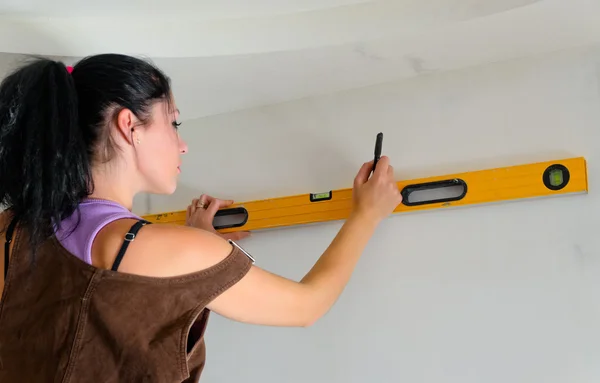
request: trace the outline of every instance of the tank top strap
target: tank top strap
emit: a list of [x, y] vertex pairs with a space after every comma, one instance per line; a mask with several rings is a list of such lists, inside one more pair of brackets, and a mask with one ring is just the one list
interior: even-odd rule
[[77, 210], [69, 217], [63, 220], [55, 232], [58, 241], [70, 252], [88, 264], [92, 264], [91, 253], [92, 245], [96, 236], [104, 227], [110, 223], [120, 219], [134, 219], [139, 221], [143, 219], [116, 202], [106, 200], [94, 199], [86, 199], [79, 204]]
[[148, 221], [142, 219], [137, 222], [133, 224], [129, 231], [125, 234], [123, 243], [117, 255], [111, 268], [112, 271], [117, 271], [120, 264], [130, 243], [134, 240], [139, 230], [144, 226], [152, 223]]

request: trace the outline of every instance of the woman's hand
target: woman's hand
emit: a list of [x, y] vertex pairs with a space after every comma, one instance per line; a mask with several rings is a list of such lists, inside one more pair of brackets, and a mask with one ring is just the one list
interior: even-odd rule
[[364, 216], [369, 217], [372, 221], [378, 222], [390, 215], [402, 201], [402, 196], [400, 191], [394, 178], [394, 169], [387, 156], [382, 156], [374, 173], [370, 176], [373, 165], [373, 161], [365, 163], [359, 171], [354, 181], [353, 193], [354, 205], [354, 211]]
[[186, 214], [186, 225], [215, 233], [225, 239], [230, 239], [236, 241], [247, 237], [251, 234], [248, 232], [219, 233], [214, 229], [213, 221], [216, 214], [219, 209], [224, 208], [233, 204], [233, 200], [221, 200], [204, 194], [199, 198], [193, 199], [191, 204], [188, 206]]

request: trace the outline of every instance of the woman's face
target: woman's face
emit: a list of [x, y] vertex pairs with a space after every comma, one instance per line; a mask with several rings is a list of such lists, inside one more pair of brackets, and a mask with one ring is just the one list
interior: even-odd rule
[[165, 102], [157, 102], [152, 107], [152, 121], [150, 125], [143, 128], [139, 137], [140, 143], [137, 143], [134, 136], [133, 144], [137, 152], [136, 157], [139, 161], [138, 166], [145, 185], [144, 189], [149, 193], [162, 194], [172, 194], [176, 189], [178, 177], [181, 171], [181, 154], [186, 153], [188, 149], [186, 144], [178, 133], [178, 122], [179, 112], [173, 100], [170, 111]]

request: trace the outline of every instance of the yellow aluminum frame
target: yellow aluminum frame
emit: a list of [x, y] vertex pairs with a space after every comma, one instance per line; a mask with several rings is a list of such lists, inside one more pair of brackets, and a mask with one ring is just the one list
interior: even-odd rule
[[[397, 186], [403, 191], [404, 201], [392, 213], [398, 213], [496, 202], [588, 192], [586, 161], [582, 156], [567, 159], [526, 164], [416, 179], [399, 181]], [[318, 194], [304, 194], [275, 198], [243, 202], [219, 211], [219, 215], [235, 214], [242, 211], [246, 219], [243, 224], [232, 227], [217, 227], [218, 231], [223, 233], [237, 231], [251, 231], [345, 219], [349, 216], [352, 206], [352, 187]], [[412, 204], [409, 195], [419, 189], [431, 189], [462, 184], [464, 194], [447, 200], [438, 200]], [[166, 213], [147, 215], [142, 218], [154, 223], [185, 224], [186, 210]], [[556, 177], [567, 183], [561, 187], [553, 186], [550, 177]], [[311, 201], [311, 197], [326, 195], [326, 200]]]

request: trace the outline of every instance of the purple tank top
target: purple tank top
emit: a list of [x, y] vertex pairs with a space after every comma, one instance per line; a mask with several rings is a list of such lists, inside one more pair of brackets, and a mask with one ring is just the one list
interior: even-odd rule
[[79, 214], [77, 211], [61, 223], [61, 228], [55, 231], [56, 236], [59, 242], [70, 252], [88, 264], [92, 264], [91, 255], [91, 249], [93, 241], [100, 230], [106, 225], [116, 220], [125, 218], [142, 219], [121, 205], [112, 201], [96, 199], [86, 199], [79, 204]]

